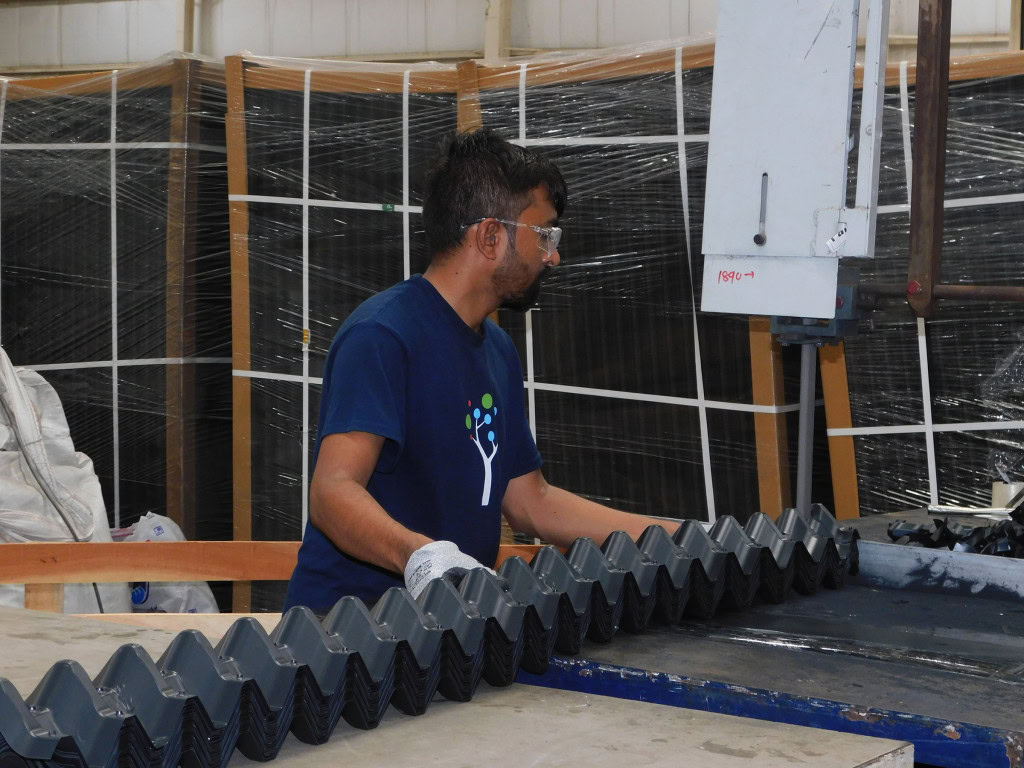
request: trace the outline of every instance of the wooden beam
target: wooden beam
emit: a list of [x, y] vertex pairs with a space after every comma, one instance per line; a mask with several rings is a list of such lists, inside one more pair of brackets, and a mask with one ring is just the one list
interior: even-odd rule
[[[820, 370], [825, 404], [827, 429], [847, 429], [853, 427], [844, 344], [840, 341], [839, 345], [826, 345], [819, 349]], [[860, 514], [854, 438], [849, 435], [828, 437], [829, 450], [836, 519], [858, 518]]]
[[296, 562], [300, 542], [194, 541], [190, 542], [67, 542], [0, 544], [0, 583], [54, 584], [67, 583], [144, 581], [209, 581], [286, 580], [290, 578]]
[[60, 583], [25, 584], [25, 605], [27, 609], [62, 613], [64, 605], [64, 585]]
[[[249, 371], [251, 366], [250, 335], [249, 257], [248, 248], [249, 222], [247, 202], [231, 202], [229, 210], [231, 241], [232, 364], [234, 371]], [[232, 376], [233, 456], [233, 539], [250, 541], [252, 534], [251, 382], [249, 378]], [[226, 131], [229, 194], [247, 195], [247, 146], [246, 142], [244, 61], [239, 55], [225, 58], [225, 69], [227, 104]], [[233, 586], [233, 611], [247, 612], [251, 604], [251, 583], [238, 583]]]
[[[788, 444], [786, 414], [781, 413], [754, 413], [760, 507], [760, 511], [773, 518], [778, 518], [782, 511], [793, 503], [788, 458]], [[752, 316], [749, 322], [750, 354], [754, 405], [782, 406], [785, 401], [781, 347], [771, 334], [769, 318]]]

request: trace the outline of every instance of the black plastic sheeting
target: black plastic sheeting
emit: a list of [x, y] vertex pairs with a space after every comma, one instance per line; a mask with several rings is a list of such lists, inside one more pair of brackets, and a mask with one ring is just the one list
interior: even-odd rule
[[265, 761], [275, 758], [289, 731], [306, 744], [326, 743], [341, 719], [362, 730], [377, 727], [389, 704], [409, 715], [423, 714], [436, 692], [451, 700], [470, 701], [481, 679], [496, 687], [511, 685], [520, 669], [541, 674], [553, 653], [578, 654], [585, 637], [600, 644], [610, 641], [618, 629], [640, 633], [653, 621], [674, 624], [689, 615], [706, 618], [725, 604], [742, 610], [758, 596], [770, 602], [784, 601], [791, 586], [803, 594], [840, 586], [857, 565], [856, 531], [842, 528], [821, 504], [804, 515], [788, 509], [777, 522], [756, 512], [742, 528], [733, 517], [721, 517], [710, 530], [688, 520], [671, 536], [660, 526], [649, 527], [635, 542], [623, 532], [613, 533], [599, 548], [591, 539], [577, 539], [565, 554], [551, 546], [541, 548], [529, 564], [516, 556], [503, 563], [496, 576], [484, 569], [455, 570], [429, 583], [416, 600], [403, 588], [392, 588], [369, 610], [358, 598], [343, 597], [321, 622], [307, 607], [293, 607], [269, 635], [254, 618], [240, 618], [215, 647], [197, 630], [182, 631], [155, 662], [139, 645], [121, 645], [93, 681], [76, 661], [58, 661], [25, 700], [9, 681], [0, 679], [0, 766], [152, 766], [206, 768], [226, 765], [236, 749], [250, 759]]
[[933, 526], [901, 520], [895, 521], [888, 526], [887, 532], [893, 543], [926, 548], [943, 548], [954, 551], [1024, 559], [1024, 507], [1019, 507], [1007, 519], [988, 525], [972, 525], [951, 521], [947, 518], [933, 520]]

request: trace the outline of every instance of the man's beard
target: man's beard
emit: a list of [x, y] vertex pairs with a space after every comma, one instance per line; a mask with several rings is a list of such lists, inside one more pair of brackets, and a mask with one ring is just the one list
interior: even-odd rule
[[547, 265], [527, 287], [517, 289], [513, 288], [529, 276], [529, 268], [519, 261], [517, 251], [511, 241], [503, 261], [492, 277], [492, 281], [497, 294], [501, 299], [500, 308], [521, 312], [526, 312], [537, 302], [542, 282], [551, 268]]

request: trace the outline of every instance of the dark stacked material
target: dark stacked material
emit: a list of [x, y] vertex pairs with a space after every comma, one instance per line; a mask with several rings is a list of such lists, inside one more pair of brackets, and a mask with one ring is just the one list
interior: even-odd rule
[[585, 634], [604, 643], [619, 629], [640, 633], [653, 621], [677, 623], [689, 603], [710, 615], [725, 595], [735, 607], [746, 607], [757, 593], [771, 600], [785, 599], [789, 580], [804, 592], [821, 586], [839, 587], [857, 562], [856, 531], [840, 528], [825, 508], [818, 504], [808, 515], [789, 510], [777, 528], [764, 516], [753, 515], [744, 529], [733, 518], [722, 518], [709, 534], [690, 520], [672, 537], [659, 527], [650, 527], [635, 544], [625, 533], [615, 532], [599, 548], [589, 539], [578, 539], [564, 556], [556, 547], [542, 547], [530, 564], [518, 557], [505, 561], [496, 576], [486, 570], [453, 571], [430, 583], [415, 601], [405, 589], [390, 589], [370, 611], [357, 598], [343, 597], [321, 623], [304, 607], [291, 608], [269, 637], [258, 622], [246, 617], [233, 624], [215, 649], [197, 631], [182, 631], [156, 663], [137, 645], [122, 646], [92, 682], [75, 661], [57, 662], [25, 701], [7, 680], [0, 679], [0, 758], [3, 764], [121, 766], [224, 766], [236, 748], [250, 759], [265, 761], [275, 758], [289, 729], [307, 744], [325, 743], [342, 717], [357, 728], [376, 727], [390, 703], [406, 714], [423, 714], [436, 691], [453, 700], [469, 701], [481, 677], [497, 687], [511, 684], [520, 671], [543, 673], [555, 648], [578, 652]]
[[897, 544], [927, 548], [943, 548], [954, 551], [1018, 558], [1024, 558], [1024, 508], [1019, 508], [1011, 514], [1010, 519], [987, 525], [969, 525], [950, 521], [946, 518], [933, 520], [932, 526], [899, 520], [890, 524], [887, 531], [890, 538]]
[[189, 538], [229, 538], [231, 528], [223, 510], [230, 504], [230, 467], [227, 448], [230, 437], [230, 294], [224, 67], [192, 58], [168, 57], [119, 71], [5, 81], [0, 94], [0, 340], [15, 365], [38, 368], [60, 396], [75, 447], [92, 458], [112, 524], [127, 525], [149, 510], [175, 518]]
[[[862, 514], [887, 513], [934, 503], [957, 506], [988, 506], [992, 481], [1024, 479], [1024, 363], [1024, 306], [1017, 303], [941, 301], [935, 316], [924, 321], [924, 356], [922, 360], [918, 323], [902, 300], [885, 301], [861, 323], [859, 335], [846, 341], [846, 358], [856, 453], [856, 472]], [[1024, 233], [1024, 206], [1018, 194], [1024, 186], [1024, 168], [1018, 136], [1024, 117], [1024, 58], [1017, 52], [952, 60], [950, 70], [942, 271], [942, 282], [1021, 286], [1020, 247]], [[903, 286], [906, 280], [909, 251], [909, 152], [913, 152], [913, 127], [916, 109], [915, 68], [911, 60], [903, 99], [897, 67], [890, 68], [885, 95], [875, 259], [860, 263], [864, 279]], [[929, 450], [934, 456], [936, 500], [930, 495]], [[930, 437], [925, 426], [925, 408], [938, 428]]]

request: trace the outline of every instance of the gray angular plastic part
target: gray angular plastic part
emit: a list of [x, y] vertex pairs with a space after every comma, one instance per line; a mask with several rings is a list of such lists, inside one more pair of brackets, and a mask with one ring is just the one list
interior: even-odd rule
[[47, 760], [51, 758], [62, 735], [50, 717], [39, 717], [31, 711], [13, 684], [5, 678], [0, 678], [0, 735], [17, 754], [26, 759]]
[[216, 650], [221, 657], [234, 659], [244, 676], [255, 680], [268, 705], [275, 710], [280, 710], [288, 706], [288, 698], [292, 695], [297, 671], [300, 665], [288, 648], [276, 645], [270, 638], [263, 627], [255, 618], [245, 617], [234, 622], [217, 645]]
[[658, 568], [658, 563], [644, 554], [630, 536], [624, 531], [615, 531], [610, 534], [602, 545], [601, 550], [612, 564], [619, 569], [632, 573], [640, 593], [645, 598], [650, 596], [655, 591]]
[[474, 656], [483, 646], [486, 624], [486, 618], [482, 616], [476, 606], [468, 603], [449, 580], [438, 578], [430, 581], [420, 594], [417, 600], [425, 615], [434, 621], [443, 630], [451, 630], [465, 654]]
[[821, 534], [832, 538], [835, 543], [840, 558], [846, 560], [850, 555], [858, 535], [855, 529], [842, 527], [824, 504], [816, 503], [811, 506], [808, 516], [811, 527]]
[[395, 637], [407, 642], [419, 666], [424, 669], [428, 668], [439, 652], [441, 644], [443, 631], [439, 623], [434, 619], [426, 614], [405, 588], [394, 587], [387, 590], [374, 606], [371, 615], [381, 628]]
[[691, 569], [695, 558], [684, 549], [677, 546], [665, 529], [659, 525], [650, 525], [637, 540], [637, 547], [645, 556], [665, 570], [673, 588], [680, 590], [689, 586]]
[[389, 628], [381, 628], [370, 614], [365, 605], [358, 598], [347, 596], [338, 601], [322, 622], [325, 630], [329, 633], [337, 635], [346, 648], [358, 654], [370, 677], [375, 682], [380, 682], [393, 672], [394, 655], [399, 640]]
[[777, 526], [783, 533], [799, 542], [802, 542], [808, 554], [815, 563], [820, 563], [826, 552], [828, 542], [831, 537], [826, 534], [822, 534], [817, 527], [810, 524], [809, 519], [800, 514], [795, 508], [787, 508], [779, 518]]
[[485, 569], [475, 568], [465, 573], [460, 582], [459, 591], [465, 601], [476, 607], [482, 617], [494, 619], [508, 640], [513, 641], [521, 635], [527, 605], [515, 599], [511, 593], [509, 585]]
[[512, 597], [519, 602], [532, 605], [535, 609], [545, 632], [555, 628], [560, 594], [553, 590], [538, 577], [523, 558], [517, 556], [506, 559], [499, 569], [499, 574], [507, 583]]
[[728, 551], [709, 536], [707, 532], [699, 522], [692, 520], [685, 520], [677, 531], [672, 537], [673, 542], [695, 558], [700, 560], [706, 575], [711, 582], [716, 583], [720, 581], [723, 575]]
[[[93, 682], [96, 687], [113, 689], [134, 714], [155, 748], [166, 748], [178, 740], [177, 749], [180, 754], [180, 734], [181, 722], [188, 697], [181, 689], [162, 674], [147, 652], [138, 644], [127, 644], [121, 646], [111, 657]], [[170, 754], [169, 759], [175, 766], [178, 761]]]
[[759, 568], [761, 547], [754, 541], [732, 516], [722, 516], [716, 520], [709, 533], [710, 537], [717, 542], [726, 550], [734, 554], [743, 573], [748, 576], [753, 575]]
[[71, 660], [62, 660], [53, 665], [26, 701], [31, 707], [48, 709], [60, 731], [72, 737], [79, 751], [89, 766], [106, 766], [116, 762], [119, 751], [121, 730], [125, 718], [131, 715], [113, 690], [105, 689], [98, 691], [80, 664]]
[[157, 667], [164, 673], [175, 672], [190, 695], [199, 699], [215, 727], [222, 729], [228, 725], [239, 705], [243, 685], [247, 679], [233, 659], [221, 658], [204, 635], [196, 630], [184, 630], [176, 636], [157, 662]]
[[792, 560], [797, 541], [781, 532], [772, 519], [760, 512], [756, 512], [748, 519], [745, 530], [752, 540], [760, 546], [769, 550], [778, 568], [785, 569]]
[[622, 598], [624, 582], [626, 571], [615, 566], [592, 540], [588, 538], [577, 538], [567, 551], [567, 559], [581, 574], [599, 583], [603, 590], [607, 603], [612, 606], [616, 605]]
[[586, 613], [589, 608], [594, 580], [581, 574], [566, 558], [560, 550], [553, 546], [547, 545], [538, 550], [529, 566], [539, 580], [554, 592], [566, 595], [574, 611], [581, 616]]
[[344, 689], [347, 667], [351, 651], [346, 648], [337, 634], [329, 634], [310, 609], [304, 606], [295, 606], [286, 613], [270, 635], [271, 642], [280, 650], [291, 655], [296, 661], [308, 667], [322, 694], [329, 697]]

